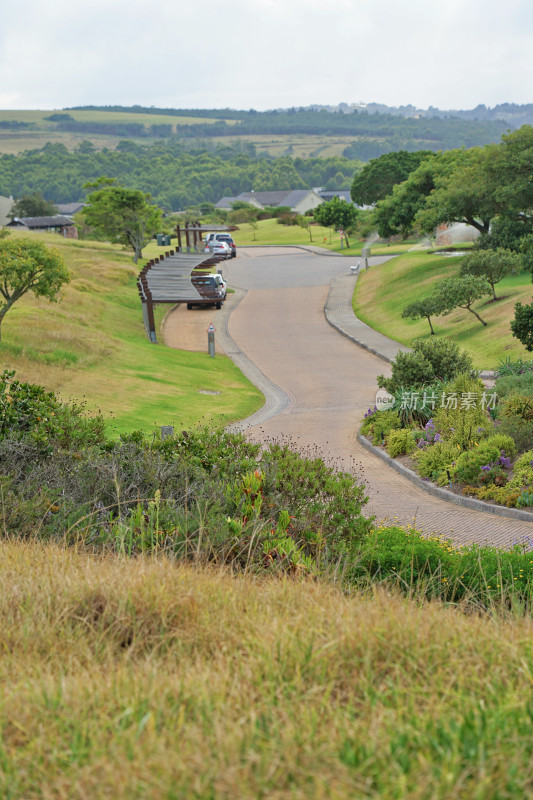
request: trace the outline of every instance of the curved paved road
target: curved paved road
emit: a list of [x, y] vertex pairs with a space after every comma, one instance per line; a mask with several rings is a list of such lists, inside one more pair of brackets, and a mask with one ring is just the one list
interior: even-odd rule
[[275, 417], [246, 430], [251, 439], [263, 441], [272, 438], [289, 437], [301, 448], [307, 448], [343, 469], [356, 468], [366, 482], [370, 499], [367, 510], [381, 519], [397, 520], [403, 524], [413, 523], [424, 532], [439, 532], [461, 542], [489, 543], [502, 546], [508, 545], [533, 533], [533, 525], [457, 507], [432, 497], [392, 470], [362, 448], [357, 442], [356, 432], [364, 411], [373, 404], [377, 375], [388, 370], [388, 366], [380, 359], [341, 336], [326, 322], [323, 311], [332, 278], [347, 271], [348, 260], [307, 254], [297, 251], [281, 256], [254, 251], [252, 259], [243, 254], [225, 268], [230, 284], [249, 291], [229, 319], [229, 331], [238, 346], [268, 378], [285, 391], [289, 398], [288, 406]]

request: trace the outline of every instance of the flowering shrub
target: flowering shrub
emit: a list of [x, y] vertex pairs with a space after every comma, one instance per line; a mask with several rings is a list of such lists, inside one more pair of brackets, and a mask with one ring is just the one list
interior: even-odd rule
[[479, 483], [482, 485], [488, 485], [503, 486], [508, 482], [508, 478], [502, 467], [497, 464], [492, 464], [490, 465], [483, 465], [481, 468], [481, 474], [479, 477]]

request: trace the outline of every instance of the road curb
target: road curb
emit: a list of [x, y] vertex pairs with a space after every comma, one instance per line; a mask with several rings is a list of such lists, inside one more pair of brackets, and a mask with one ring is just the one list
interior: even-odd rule
[[398, 462], [382, 449], [375, 446], [362, 434], [358, 431], [357, 438], [358, 442], [369, 452], [379, 458], [391, 468], [409, 480], [415, 485], [434, 497], [464, 508], [522, 521], [533, 523], [533, 515], [513, 508], [508, 508], [501, 506], [495, 506], [476, 499], [457, 495], [432, 483], [425, 481], [406, 466]]
[[392, 363], [392, 359], [367, 344], [346, 331], [339, 323], [334, 320], [328, 306], [329, 304], [335, 281], [333, 281], [330, 287], [324, 308], [324, 314], [327, 322], [344, 337], [388, 363]]
[[[394, 360], [392, 358], [351, 333], [343, 326], [342, 321], [339, 317], [337, 311], [332, 309], [331, 297], [336, 290], [336, 285], [339, 280], [346, 279], [346, 275], [340, 275], [335, 278], [330, 287], [324, 308], [324, 314], [327, 322], [341, 334], [359, 346], [363, 348], [390, 364]], [[382, 336], [385, 343], [390, 344], [397, 345], [398, 351], [407, 352], [413, 352], [410, 348], [385, 336], [361, 321], [355, 314], [351, 306], [351, 299], [355, 290], [358, 278], [357, 273], [353, 277], [353, 284], [350, 288], [350, 311], [354, 321], [359, 327], [366, 328], [374, 335]], [[488, 381], [494, 380], [496, 376], [493, 372], [485, 370], [480, 372], [481, 380]]]

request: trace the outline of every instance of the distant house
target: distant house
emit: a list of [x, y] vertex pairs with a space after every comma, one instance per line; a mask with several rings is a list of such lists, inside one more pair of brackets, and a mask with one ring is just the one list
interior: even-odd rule
[[9, 216], [8, 216], [14, 202], [13, 197], [0, 196], [0, 226], [6, 226], [10, 220]]
[[315, 190], [325, 202], [329, 202], [335, 197], [354, 205], [359, 209], [366, 210], [373, 207], [370, 205], [359, 205], [353, 202], [349, 189], [333, 190], [329, 190], [315, 189]]
[[244, 192], [235, 197], [224, 197], [215, 204], [215, 208], [223, 210], [231, 210], [233, 203], [237, 201], [248, 203], [259, 209], [263, 209], [266, 207], [287, 207], [296, 213], [302, 214], [311, 209], [315, 208], [321, 204], [323, 200], [315, 190], [309, 189], [295, 189], [297, 190]]
[[61, 204], [57, 204], [58, 212], [62, 215], [69, 217], [73, 217], [77, 213], [81, 211], [87, 205], [82, 202], [72, 202], [74, 203]]
[[351, 190], [348, 189], [344, 190], [318, 190], [318, 195], [322, 198], [324, 202], [329, 202], [335, 197], [350, 203], [354, 203], [351, 198], [350, 191]]
[[28, 230], [36, 232], [53, 232], [58, 233], [66, 238], [78, 239], [78, 234], [77, 227], [69, 217], [62, 215], [42, 217], [29, 217], [19, 218], [15, 217], [6, 227], [18, 229]]

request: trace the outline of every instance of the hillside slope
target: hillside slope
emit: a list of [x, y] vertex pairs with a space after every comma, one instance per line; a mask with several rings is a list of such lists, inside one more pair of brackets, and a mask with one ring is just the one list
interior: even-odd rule
[[232, 576], [220, 571], [179, 567], [163, 560], [96, 558], [56, 547], [4, 541], [0, 545], [0, 578], [4, 590], [0, 598], [0, 678], [5, 689], [0, 710], [0, 794], [4, 797], [110, 798], [201, 798], [307, 800], [333, 798], [503, 800], [531, 797], [533, 639], [530, 619], [468, 615], [438, 603], [421, 604], [378, 590], [372, 595], [350, 597], [320, 582]]

